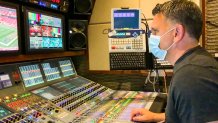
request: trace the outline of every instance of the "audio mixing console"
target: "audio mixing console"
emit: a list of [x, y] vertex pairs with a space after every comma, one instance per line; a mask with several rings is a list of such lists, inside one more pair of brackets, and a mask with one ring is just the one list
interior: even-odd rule
[[[1, 89], [0, 110], [0, 123], [127, 123], [131, 123], [130, 116], [132, 108], [144, 108], [148, 109], [152, 106], [154, 101], [158, 94], [153, 92], [120, 91], [113, 90], [97, 83], [77, 75], [72, 63], [70, 59], [57, 59], [40, 63], [26, 64], [18, 64], [16, 65], [19, 71], [22, 82], [23, 83], [19, 85], [15, 85], [13, 78], [10, 78], [10, 74], [15, 71], [8, 71], [3, 73], [9, 76], [12, 86], [7, 88]], [[17, 94], [14, 94], [14, 91], [10, 91], [18, 87]], [[43, 79], [43, 85], [41, 80], [41, 79]], [[22, 86], [23, 90], [19, 87]], [[27, 89], [31, 87], [31, 90]], [[30, 84], [31, 86], [27, 85]]]

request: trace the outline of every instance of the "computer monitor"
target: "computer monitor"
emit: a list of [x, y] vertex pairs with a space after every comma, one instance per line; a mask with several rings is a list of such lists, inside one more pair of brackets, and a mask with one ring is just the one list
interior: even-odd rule
[[20, 35], [19, 16], [19, 6], [15, 4], [5, 2], [1, 1], [0, 2], [0, 56], [5, 56], [19, 54], [20, 50]]
[[113, 8], [111, 14], [112, 14], [111, 17], [111, 28], [112, 30], [116, 30], [133, 29], [141, 29], [140, 23], [141, 25], [141, 20], [140, 13], [141, 13], [139, 9], [123, 9]]
[[60, 14], [56, 14], [52, 13], [25, 7], [24, 10], [24, 15], [26, 27], [26, 45], [27, 49], [26, 50], [27, 53], [49, 52], [59, 51], [63, 51], [65, 50], [64, 21], [64, 16]]

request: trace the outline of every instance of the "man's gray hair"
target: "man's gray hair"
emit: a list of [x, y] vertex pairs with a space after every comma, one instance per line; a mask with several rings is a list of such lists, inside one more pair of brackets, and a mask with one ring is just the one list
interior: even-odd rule
[[199, 40], [200, 37], [202, 33], [203, 22], [202, 18], [202, 14], [200, 8], [193, 2], [186, 0], [172, 0], [161, 4], [157, 4], [155, 8], [152, 10], [152, 14], [155, 15], [159, 13], [161, 13], [168, 19], [173, 22], [178, 23], [184, 26], [185, 30], [187, 31], [190, 36], [198, 40]]

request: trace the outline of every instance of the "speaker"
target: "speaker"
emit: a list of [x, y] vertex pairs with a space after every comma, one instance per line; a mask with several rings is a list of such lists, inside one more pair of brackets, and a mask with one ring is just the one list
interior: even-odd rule
[[83, 50], [87, 49], [87, 43], [88, 39], [87, 34], [88, 20], [69, 20], [69, 32], [68, 49], [71, 50]]
[[91, 14], [93, 6], [94, 6], [94, 0], [74, 0], [74, 14]]

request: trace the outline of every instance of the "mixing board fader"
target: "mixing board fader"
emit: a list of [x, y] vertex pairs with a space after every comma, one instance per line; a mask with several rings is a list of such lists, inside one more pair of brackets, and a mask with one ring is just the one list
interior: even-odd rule
[[26, 93], [24, 94], [18, 96], [18, 97], [5, 100], [3, 102], [5, 105], [17, 112], [22, 116], [19, 117], [23, 118], [21, 122], [22, 123], [33, 123], [31, 122], [42, 123], [49, 122], [62, 123], [71, 121], [73, 119], [70, 119], [70, 113], [54, 105], [48, 101], [42, 98], [31, 93]]
[[[131, 123], [130, 116], [132, 108], [144, 108], [149, 109], [153, 103], [158, 94], [150, 92], [122, 91], [113, 90], [83, 77], [77, 75], [72, 63], [70, 59], [66, 58], [62, 59], [43, 61], [43, 63], [26, 63], [17, 65], [17, 70], [11, 71], [10, 67], [2, 69], [0, 65], [0, 70], [7, 70], [0, 73], [0, 79], [4, 78], [1, 84], [5, 82], [11, 84], [8, 86], [4, 86], [4, 88], [0, 88], [0, 123]], [[16, 80], [22, 80], [22, 84], [15, 84], [15, 79], [12, 79], [14, 71], [21, 74], [16, 77]], [[16, 69], [16, 67], [12, 68]]]

